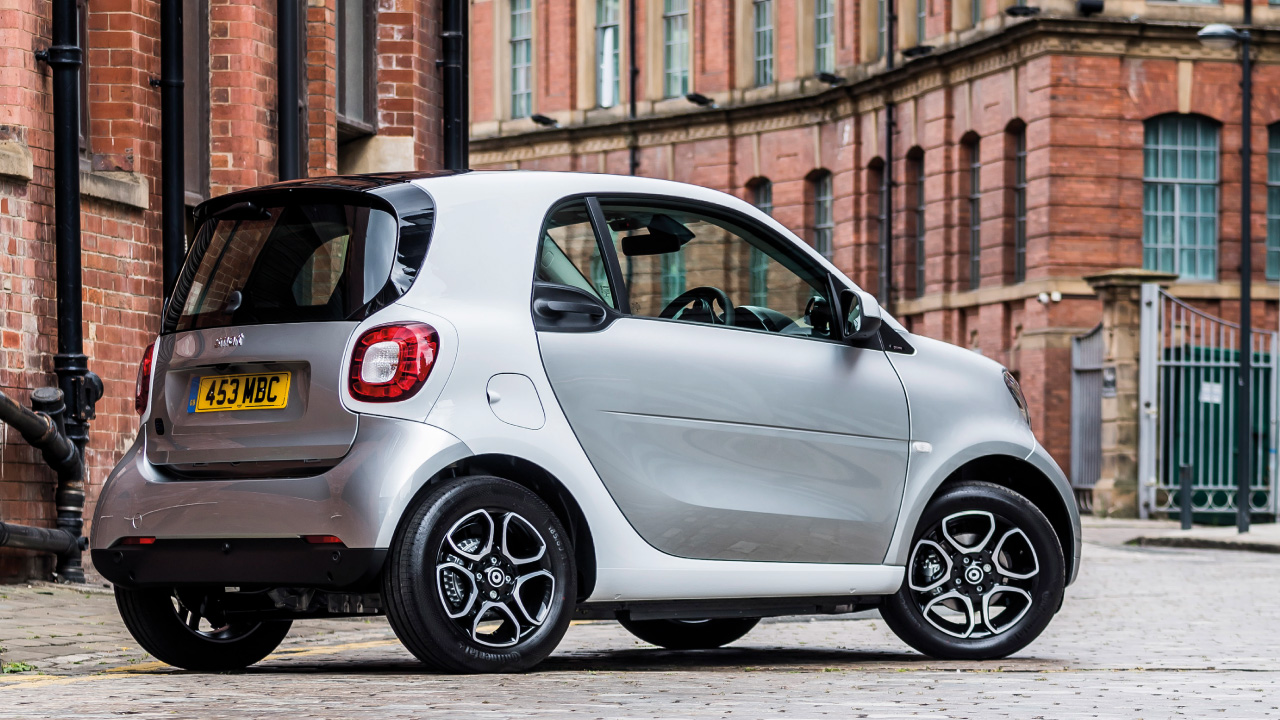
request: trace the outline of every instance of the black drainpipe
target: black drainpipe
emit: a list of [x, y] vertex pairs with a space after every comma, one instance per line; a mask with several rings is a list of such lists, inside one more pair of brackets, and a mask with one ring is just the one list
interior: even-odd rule
[[162, 231], [163, 299], [167, 300], [172, 294], [183, 259], [185, 247], [185, 203], [183, 75], [183, 59], [182, 2], [178, 0], [161, 2], [161, 77], [158, 83], [161, 89]]
[[[894, 135], [896, 124], [896, 108], [892, 98], [893, 88], [887, 88], [885, 99], [885, 126], [883, 179], [881, 188], [883, 213], [881, 264], [880, 304], [888, 311], [892, 309], [894, 290], [894, 202], [893, 191], [895, 186], [894, 173]], [[885, 67], [886, 71], [892, 70], [895, 65], [897, 19], [896, 2], [886, 0], [886, 60]]]
[[277, 8], [278, 132], [278, 179], [283, 181], [301, 178], [301, 156], [300, 77], [299, 0], [278, 0]]
[[444, 167], [448, 170], [467, 170], [469, 163], [469, 135], [468, 40], [466, 32], [468, 25], [468, 0], [443, 0], [442, 16], [443, 124], [443, 135]]
[[[57, 352], [54, 357], [54, 368], [65, 404], [57, 434], [70, 441], [76, 450], [75, 465], [81, 465], [88, 438], [89, 422], [95, 415], [94, 405], [104, 391], [101, 380], [89, 370], [83, 350], [79, 169], [80, 67], [82, 63], [81, 33], [75, 0], [54, 0], [52, 7], [52, 46], [36, 56], [52, 66], [54, 126], [54, 206], [57, 292]], [[85, 497], [82, 470], [67, 472], [55, 465], [59, 472], [59, 483], [55, 498], [58, 529], [74, 540], [58, 556], [57, 571], [60, 581], [84, 582], [81, 560], [82, 517]], [[63, 398], [45, 397], [51, 415], [56, 415]], [[13, 403], [3, 402], [7, 413], [3, 420], [11, 422]], [[64, 465], [72, 462], [64, 457], [59, 462]], [[11, 543], [14, 536], [5, 533]]]

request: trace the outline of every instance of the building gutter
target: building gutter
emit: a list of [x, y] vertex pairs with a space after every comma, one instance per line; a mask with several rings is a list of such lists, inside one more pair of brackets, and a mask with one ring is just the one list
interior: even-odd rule
[[161, 2], [161, 76], [158, 82], [161, 94], [161, 213], [163, 281], [163, 300], [167, 300], [172, 294], [185, 252], [185, 224], [184, 209], [185, 199], [183, 75], [183, 30], [182, 1]]
[[466, 32], [468, 25], [468, 0], [444, 0], [442, 4], [442, 47], [443, 141], [444, 169], [449, 170], [466, 170], [469, 165], [468, 39]]

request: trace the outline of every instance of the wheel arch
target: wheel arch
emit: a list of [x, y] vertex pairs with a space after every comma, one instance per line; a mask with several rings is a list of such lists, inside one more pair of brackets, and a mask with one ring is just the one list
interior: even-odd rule
[[1023, 459], [1006, 455], [986, 455], [969, 460], [951, 472], [931, 495], [928, 502], [932, 502], [933, 498], [958, 483], [976, 480], [988, 482], [1002, 486], [1025, 497], [1045, 515], [1057, 535], [1062, 548], [1068, 584], [1074, 579], [1077, 568], [1076, 548], [1078, 544], [1077, 529], [1071, 510], [1053, 480], [1034, 464]]
[[578, 503], [560, 480], [541, 466], [518, 456], [494, 453], [468, 456], [441, 469], [419, 488], [406, 507], [406, 511], [397, 522], [397, 535], [410, 513], [407, 508], [412, 508], [428, 492], [456, 478], [477, 475], [489, 475], [502, 478], [518, 484], [532, 492], [545, 502], [568, 532], [574, 555], [577, 577], [577, 599], [579, 603], [591, 595], [596, 581], [596, 558], [593, 538], [584, 513]]

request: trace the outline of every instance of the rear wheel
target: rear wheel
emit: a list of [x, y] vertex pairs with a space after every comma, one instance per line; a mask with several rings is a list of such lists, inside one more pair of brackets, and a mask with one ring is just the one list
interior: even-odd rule
[[906, 568], [906, 579], [897, 593], [887, 597], [880, 610], [888, 626], [904, 641], [924, 654], [941, 659], [988, 659], [1004, 657], [1025, 647], [1040, 635], [1060, 606], [1065, 585], [1065, 566], [1060, 541], [1046, 517], [1025, 497], [1002, 486], [983, 482], [966, 482], [951, 486], [931, 501], [921, 518]]
[[568, 627], [576, 594], [575, 571], [568, 537], [556, 516], [538, 496], [521, 486], [501, 478], [478, 476], [457, 479], [432, 491], [419, 502], [393, 540], [384, 586], [388, 617], [397, 636], [418, 659], [433, 669], [456, 673], [509, 672], [530, 669], [554, 651]]
[[627, 617], [619, 617], [620, 624], [639, 639], [660, 647], [677, 650], [714, 649], [743, 638], [759, 622], [759, 618], [734, 618], [687, 620], [632, 620]]
[[217, 672], [243, 669], [261, 660], [275, 650], [288, 633], [291, 625], [289, 621], [245, 621], [228, 619], [222, 612], [221, 593], [117, 588], [115, 592], [118, 607], [126, 627], [143, 648], [162, 662], [188, 670]]

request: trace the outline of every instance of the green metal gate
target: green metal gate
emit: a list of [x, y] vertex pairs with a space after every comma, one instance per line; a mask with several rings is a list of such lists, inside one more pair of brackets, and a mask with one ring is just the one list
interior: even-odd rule
[[[1143, 286], [1140, 400], [1144, 413], [1140, 433], [1139, 475], [1143, 480], [1141, 509], [1144, 517], [1152, 513], [1179, 513], [1179, 473], [1182, 466], [1190, 467], [1192, 482], [1191, 508], [1201, 521], [1230, 520], [1237, 511], [1236, 465], [1238, 460], [1236, 392], [1240, 346], [1238, 326], [1198, 310], [1159, 289], [1156, 285]], [[1256, 513], [1275, 514], [1275, 504], [1277, 395], [1276, 391], [1277, 333], [1255, 330], [1250, 343], [1253, 363], [1251, 419], [1253, 454], [1250, 506]]]

